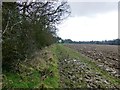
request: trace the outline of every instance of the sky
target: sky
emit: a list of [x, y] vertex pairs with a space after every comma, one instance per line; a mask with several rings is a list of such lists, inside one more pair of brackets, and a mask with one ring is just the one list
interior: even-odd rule
[[70, 39], [74, 41], [94, 41], [99, 40], [97, 41], [108, 40], [117, 39], [118, 37], [118, 2], [107, 2], [109, 1], [103, 2], [77, 2], [79, 1], [74, 2], [69, 0], [69, 2], [68, 2], [71, 8], [71, 15], [59, 25], [58, 26], [59, 31], [58, 32], [58, 36], [62, 38], [63, 39]]

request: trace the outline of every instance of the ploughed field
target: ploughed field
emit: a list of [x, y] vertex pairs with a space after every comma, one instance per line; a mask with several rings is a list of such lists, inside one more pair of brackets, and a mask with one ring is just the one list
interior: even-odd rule
[[66, 44], [68, 45], [64, 45], [68, 47], [76, 50], [82, 54], [90, 58], [91, 58], [92, 61], [96, 63], [97, 66], [106, 71], [110, 74], [116, 77], [120, 78], [119, 69], [120, 71], [120, 65], [119, 67], [120, 63], [119, 65], [120, 61], [120, 55], [119, 50], [120, 46], [114, 45], [100, 45], [84, 44]]
[[[59, 86], [59, 87], [72, 88], [107, 88], [114, 88], [119, 90], [120, 88], [120, 80], [118, 70], [118, 66], [117, 69], [115, 65], [119, 63], [117, 62], [115, 64], [113, 64], [114, 67], [110, 66], [109, 63], [112, 63], [112, 60], [111, 62], [106, 60], [106, 59], [108, 55], [106, 54], [104, 52], [105, 49], [108, 50], [104, 47], [103, 51], [101, 50], [102, 46], [90, 45], [83, 45], [69, 44], [65, 44], [63, 45], [56, 45], [56, 50], [55, 48], [57, 59], [58, 57], [58, 68], [60, 77]], [[118, 58], [114, 57], [115, 60], [118, 61]], [[97, 54], [99, 53], [103, 54], [100, 56]], [[95, 60], [95, 57], [97, 57], [99, 58]], [[108, 52], [109, 53], [111, 51], [108, 51]], [[99, 49], [97, 48], [98, 46], [99, 48]], [[104, 56], [103, 57], [103, 58], [100, 57]], [[97, 55], [92, 55], [95, 54]], [[91, 54], [92, 52], [93, 54]], [[105, 54], [105, 56], [103, 55]], [[112, 56], [111, 58], [113, 58]], [[107, 62], [105, 63], [103, 62]], [[116, 49], [117, 51], [117, 48]], [[93, 52], [94, 50], [94, 53]], [[108, 62], [108, 65], [107, 63]]]

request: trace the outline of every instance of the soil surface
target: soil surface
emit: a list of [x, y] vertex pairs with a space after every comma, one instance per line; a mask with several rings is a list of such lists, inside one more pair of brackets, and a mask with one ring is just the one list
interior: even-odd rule
[[[107, 74], [102, 73], [102, 69], [101, 69], [95, 69], [100, 67], [99, 65], [100, 65], [104, 64], [104, 63], [105, 61], [108, 62], [108, 64], [106, 64], [106, 67], [103, 66], [106, 71], [106, 68], [107, 66], [109, 70], [110, 68], [111, 70], [110, 65], [109, 65], [110, 62], [106, 60], [104, 61], [103, 59], [103, 61], [98, 61], [98, 60], [100, 57], [100, 60], [102, 60], [102, 57], [100, 56], [99, 56], [99, 53], [102, 53], [103, 57], [105, 57], [105, 59], [108, 57], [106, 56], [107, 57], [103, 56], [108, 54], [106, 54], [102, 52], [106, 49], [102, 49], [102, 47], [99, 47], [99, 49], [93, 45], [94, 46], [90, 45], [88, 46], [90, 47], [84, 45], [80, 46], [82, 45], [64, 45], [66, 46], [76, 50], [83, 54], [88, 56], [88, 57], [92, 56], [92, 54], [94, 56], [92, 58], [97, 61], [97, 62], [94, 63], [99, 64], [95, 66], [89, 65], [92, 64], [88, 62], [81, 58], [74, 57], [74, 54], [72, 58], [70, 52], [71, 51], [66, 51], [67, 49], [65, 51], [65, 47], [64, 49], [60, 49], [60, 46], [57, 51], [60, 51], [57, 54], [57, 55], [59, 59], [58, 63], [59, 67], [60, 81], [60, 87], [69, 88], [114, 88], [119, 89], [120, 87], [117, 83], [117, 85], [113, 83], [110, 79], [106, 78], [107, 76]], [[115, 60], [116, 59], [115, 61], [117, 61], [117, 56], [114, 56]], [[116, 67], [115, 67], [111, 69], [114, 69], [115, 69], [114, 71], [116, 70], [117, 72]], [[96, 59], [95, 58], [96, 56], [97, 54], [98, 56], [97, 55], [98, 58], [98, 59]], [[110, 72], [112, 74], [111, 72], [113, 71], [107, 71]], [[117, 73], [113, 74], [116, 75], [117, 75]], [[114, 65], [113, 62], [112, 65]], [[114, 53], [116, 52], [115, 50]], [[91, 55], [90, 52], [92, 53]], [[96, 55], [94, 55], [93, 54], [96, 54]], [[106, 50], [108, 50], [107, 48]], [[115, 77], [114, 75], [113, 77]], [[101, 67], [102, 68], [102, 66]]]
[[59, 63], [60, 67], [59, 69], [60, 71], [61, 81], [60, 83], [61, 87], [65, 87], [65, 88], [70, 87], [74, 87], [74, 88], [78, 87], [82, 88], [81, 87], [85, 88], [83, 87], [92, 88], [116, 88], [116, 86], [112, 84], [98, 72], [94, 71], [94, 69], [90, 67], [88, 67], [85, 63], [81, 63], [80, 60], [72, 59], [64, 59], [64, 61], [62, 61]]
[[120, 46], [114, 45], [95, 45], [79, 44], [66, 44], [68, 45], [64, 45], [66, 46], [76, 50], [84, 55], [89, 57], [96, 62], [98, 66], [105, 70], [114, 76], [118, 77], [119, 78], [120, 78], [120, 74], [119, 72], [120, 68], [119, 64], [120, 66], [119, 62], [120, 64], [120, 52], [119, 54], [118, 50], [120, 47]]

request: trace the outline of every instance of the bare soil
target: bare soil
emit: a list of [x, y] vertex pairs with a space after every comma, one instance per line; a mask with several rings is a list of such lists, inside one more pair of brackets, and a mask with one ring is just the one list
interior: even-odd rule
[[104, 70], [105, 70], [110, 74], [116, 77], [120, 78], [119, 69], [120, 71], [120, 65], [119, 67], [120, 63], [119, 65], [120, 61], [120, 55], [119, 50], [120, 46], [114, 45], [98, 45], [82, 44], [66, 44], [65, 46], [69, 47], [76, 50], [82, 54], [92, 59], [98, 66]]

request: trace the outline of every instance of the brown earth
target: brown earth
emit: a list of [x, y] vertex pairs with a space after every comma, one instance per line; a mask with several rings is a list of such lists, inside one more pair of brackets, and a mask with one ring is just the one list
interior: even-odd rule
[[119, 63], [120, 59], [120, 54], [118, 48], [119, 50], [120, 46], [114, 45], [100, 45], [84, 44], [66, 44], [65, 46], [69, 47], [76, 50], [82, 54], [86, 56], [91, 58], [98, 66], [104, 70], [105, 70], [111, 74], [112, 75], [120, 78], [119, 69], [120, 71], [120, 65], [119, 67], [120, 63], [119, 65], [120, 61]]

